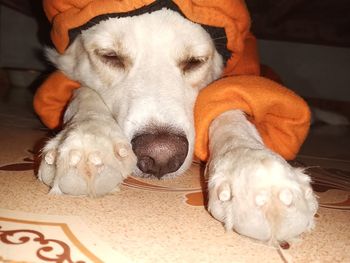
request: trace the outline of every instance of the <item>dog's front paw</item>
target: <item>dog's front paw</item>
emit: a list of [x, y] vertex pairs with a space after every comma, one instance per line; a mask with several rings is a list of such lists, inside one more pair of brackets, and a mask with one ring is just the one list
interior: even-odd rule
[[314, 224], [314, 218], [318, 205], [310, 184], [310, 179], [301, 169], [293, 168], [279, 156], [265, 149], [257, 150], [240, 148], [228, 152], [216, 160], [211, 160], [207, 169], [209, 173], [209, 200], [208, 209], [215, 218], [223, 223], [228, 230], [234, 230], [239, 233], [259, 240], [270, 241], [287, 241], [296, 237], [305, 231], [311, 229]]
[[38, 178], [46, 184], [52, 187], [50, 193], [55, 194], [85, 195], [94, 196], [100, 196], [108, 193], [116, 189], [120, 184], [132, 171], [136, 164], [136, 158], [132, 151], [131, 146], [122, 135], [114, 130], [103, 127], [91, 127], [91, 129], [85, 129], [77, 126], [66, 129], [62, 131], [54, 138], [47, 143], [42, 152], [42, 159], [38, 173]]

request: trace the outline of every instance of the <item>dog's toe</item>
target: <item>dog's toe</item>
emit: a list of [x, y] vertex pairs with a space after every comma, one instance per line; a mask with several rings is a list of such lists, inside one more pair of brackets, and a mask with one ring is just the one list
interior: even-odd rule
[[55, 175], [56, 165], [56, 156], [57, 154], [56, 149], [51, 149], [47, 151], [43, 151], [41, 163], [38, 172], [38, 179], [48, 186], [52, 186]]

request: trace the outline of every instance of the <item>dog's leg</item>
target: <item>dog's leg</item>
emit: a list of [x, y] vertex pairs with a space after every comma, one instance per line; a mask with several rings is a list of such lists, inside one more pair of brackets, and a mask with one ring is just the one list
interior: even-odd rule
[[38, 174], [39, 179], [48, 185], [52, 187], [50, 193], [57, 194], [83, 195], [98, 196], [108, 193], [117, 188], [124, 178], [131, 173], [136, 164], [136, 158], [133, 153], [130, 145], [105, 105], [98, 95], [93, 90], [86, 88], [80, 88], [76, 93], [65, 114], [65, 128], [54, 138], [50, 140], [44, 148], [42, 154], [42, 159]]
[[249, 122], [241, 111], [236, 110], [224, 113], [214, 120], [210, 128], [210, 150], [211, 156], [206, 170], [209, 175], [209, 200], [208, 209], [215, 218], [223, 223], [227, 230], [234, 230], [241, 234], [257, 239], [274, 242], [290, 240], [307, 230], [311, 229], [314, 224], [314, 218], [318, 205], [310, 184], [310, 178], [300, 169], [291, 167], [282, 157], [266, 148], [254, 126]]

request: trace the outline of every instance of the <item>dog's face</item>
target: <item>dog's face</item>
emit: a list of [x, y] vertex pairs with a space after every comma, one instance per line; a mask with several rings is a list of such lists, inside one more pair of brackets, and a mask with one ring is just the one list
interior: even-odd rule
[[216, 50], [212, 40], [209, 35], [201, 26], [187, 20], [177, 13], [169, 10], [164, 9], [148, 14], [125, 18], [112, 18], [102, 22], [82, 32], [62, 55], [49, 51], [49, 57], [57, 66], [71, 78], [78, 81], [84, 86], [94, 89], [101, 97], [107, 106], [127, 137], [132, 143], [134, 152], [138, 158], [138, 167], [135, 172], [139, 175], [172, 176], [180, 174], [188, 168], [192, 160], [195, 134], [193, 120], [193, 106], [199, 90], [220, 76], [223, 68], [223, 60]]

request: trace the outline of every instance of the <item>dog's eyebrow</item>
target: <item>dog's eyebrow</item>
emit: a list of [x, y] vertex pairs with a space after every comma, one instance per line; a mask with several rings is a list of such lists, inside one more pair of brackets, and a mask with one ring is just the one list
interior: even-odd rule
[[213, 46], [209, 44], [206, 42], [200, 42], [198, 43], [192, 43], [188, 44], [188, 43], [183, 47], [183, 51], [179, 58], [179, 60], [186, 60], [186, 58], [199, 57], [205, 57], [210, 58], [208, 57], [212, 56], [214, 49], [215, 51], [215, 46]]
[[90, 45], [90, 49], [95, 51], [99, 51], [100, 53], [104, 52], [113, 51], [119, 54], [125, 54], [126, 52], [124, 49], [122, 41], [120, 36], [116, 36], [109, 34], [105, 35], [104, 33], [100, 38], [102, 39], [99, 39], [95, 37], [93, 40], [92, 44]]

